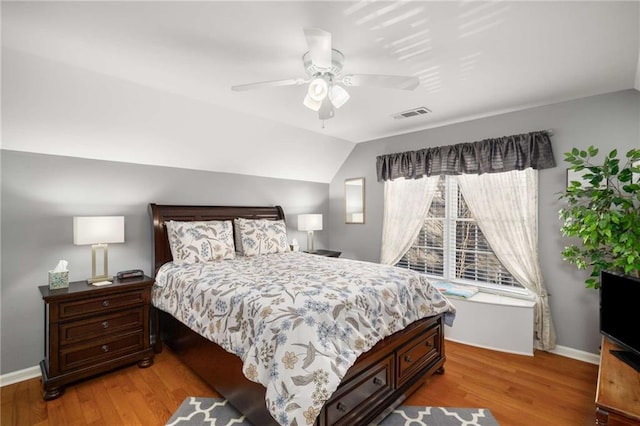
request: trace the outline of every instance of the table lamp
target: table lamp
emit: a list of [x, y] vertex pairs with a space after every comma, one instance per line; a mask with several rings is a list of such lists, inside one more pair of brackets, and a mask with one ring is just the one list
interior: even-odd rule
[[307, 252], [314, 252], [314, 231], [322, 230], [322, 214], [303, 214], [298, 216], [298, 231], [307, 231]]
[[[83, 217], [73, 217], [73, 223], [74, 245], [92, 245], [92, 277], [86, 280], [90, 283], [94, 283], [102, 281], [111, 281], [112, 279], [108, 274], [108, 243], [124, 243], [124, 216], [83, 216]], [[100, 276], [96, 274], [96, 257], [98, 250], [103, 250], [104, 255], [103, 260], [103, 272]]]

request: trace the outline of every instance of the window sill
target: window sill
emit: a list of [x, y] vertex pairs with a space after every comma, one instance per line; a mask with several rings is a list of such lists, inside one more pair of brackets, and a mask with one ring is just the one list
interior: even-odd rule
[[[456, 280], [448, 280], [441, 277], [426, 275], [432, 282], [448, 282], [454, 285], [474, 287], [478, 289], [478, 293], [469, 298], [456, 297], [459, 299], [468, 300], [479, 295], [486, 295], [478, 297], [482, 300], [492, 300], [491, 296], [495, 296], [495, 300], [499, 300], [502, 298], [508, 301], [513, 299], [528, 302], [535, 302], [536, 298], [535, 294], [528, 290], [523, 288], [515, 288], [506, 286], [488, 285], [487, 284], [470, 281]], [[521, 305], [510, 303], [505, 303], [508, 305], [519, 306]]]
[[453, 297], [454, 299], [480, 303], [499, 305], [503, 306], [524, 307], [531, 307], [535, 306], [535, 301], [518, 297], [495, 294], [481, 291], [468, 298], [459, 298]]

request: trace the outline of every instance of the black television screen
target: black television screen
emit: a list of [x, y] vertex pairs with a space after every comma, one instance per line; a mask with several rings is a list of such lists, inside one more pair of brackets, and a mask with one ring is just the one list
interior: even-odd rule
[[610, 339], [624, 350], [610, 352], [640, 372], [640, 330], [638, 326], [640, 322], [640, 279], [616, 274], [602, 270], [600, 284], [600, 330], [602, 334]]

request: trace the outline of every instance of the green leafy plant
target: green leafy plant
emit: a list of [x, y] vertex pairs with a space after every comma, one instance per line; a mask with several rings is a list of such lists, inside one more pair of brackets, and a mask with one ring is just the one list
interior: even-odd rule
[[633, 149], [627, 152], [625, 164], [621, 164], [617, 151], [613, 150], [602, 160], [597, 161], [598, 149], [591, 145], [586, 151], [575, 148], [565, 154], [565, 161], [571, 164], [569, 169], [582, 178], [568, 182], [567, 190], [559, 197], [567, 201], [567, 207], [560, 209], [560, 218], [565, 221], [561, 229], [563, 236], [580, 239], [577, 243], [566, 247], [562, 253], [563, 259], [575, 265], [580, 269], [591, 269], [590, 277], [584, 281], [587, 288], [599, 288], [600, 271], [605, 270], [630, 275], [639, 276], [640, 266], [640, 185], [638, 181], [640, 176], [640, 149]]

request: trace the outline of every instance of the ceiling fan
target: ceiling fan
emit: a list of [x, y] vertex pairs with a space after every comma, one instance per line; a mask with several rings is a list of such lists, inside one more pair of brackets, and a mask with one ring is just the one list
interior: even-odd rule
[[233, 91], [243, 91], [270, 87], [309, 84], [307, 93], [303, 101], [304, 105], [313, 111], [317, 111], [320, 120], [326, 120], [334, 117], [334, 108], [339, 108], [346, 103], [350, 96], [343, 86], [364, 86], [395, 89], [414, 90], [419, 84], [418, 77], [410, 76], [378, 75], [368, 74], [341, 74], [344, 62], [344, 55], [339, 51], [332, 48], [332, 34], [319, 28], [304, 28], [304, 33], [309, 50], [302, 57], [307, 77], [263, 82], [232, 86]]

